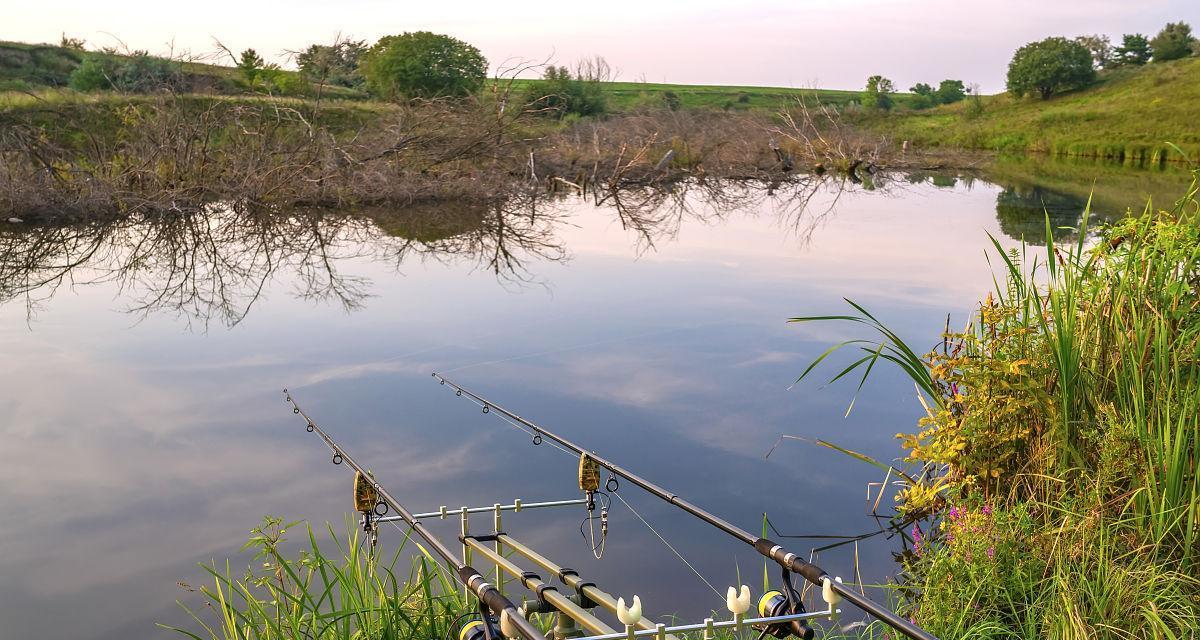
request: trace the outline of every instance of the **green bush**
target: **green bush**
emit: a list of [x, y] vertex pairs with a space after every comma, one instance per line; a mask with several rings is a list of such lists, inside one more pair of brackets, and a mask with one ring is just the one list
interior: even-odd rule
[[92, 55], [85, 57], [80, 66], [69, 75], [69, 87], [78, 91], [94, 91], [112, 88], [112, 78], [115, 73], [115, 66], [109, 58]]
[[668, 110], [675, 111], [679, 110], [682, 105], [682, 101], [678, 94], [670, 90], [662, 92], [661, 97], [663, 104]]
[[449, 36], [422, 31], [383, 37], [361, 56], [360, 70], [370, 91], [377, 96], [389, 99], [403, 98], [460, 97], [470, 95], [482, 87], [487, 73], [487, 61], [476, 47]]
[[300, 74], [292, 73], [276, 68], [261, 69], [258, 77], [259, 81], [268, 92], [275, 95], [299, 97], [308, 95], [311, 88], [308, 81]]
[[542, 80], [531, 84], [525, 95], [524, 100], [528, 107], [561, 118], [568, 115], [583, 116], [592, 116], [604, 113], [607, 108], [607, 102], [601, 81], [597, 78], [589, 78], [586, 73], [578, 72], [574, 74], [564, 66], [549, 65], [544, 72]]
[[184, 81], [178, 65], [168, 60], [151, 56], [144, 52], [134, 52], [132, 55], [120, 58], [101, 54], [86, 55], [81, 64], [69, 77], [69, 86], [78, 91], [114, 90], [135, 93], [148, 93], [158, 91], [178, 89]]

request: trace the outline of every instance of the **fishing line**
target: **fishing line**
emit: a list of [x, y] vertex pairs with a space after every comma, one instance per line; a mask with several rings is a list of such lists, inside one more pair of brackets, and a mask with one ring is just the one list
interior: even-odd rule
[[[579, 530], [581, 535], [588, 544], [595, 559], [599, 560], [603, 557], [606, 546], [608, 527], [608, 515], [611, 505], [611, 499], [608, 493], [596, 490], [595, 494], [601, 496], [601, 513], [599, 517], [590, 514], [581, 521]], [[598, 518], [601, 522], [601, 530], [600, 543], [596, 542], [594, 523]], [[586, 523], [588, 527], [588, 533], [584, 533], [583, 528]]]
[[689, 561], [630, 504], [618, 493], [613, 494], [619, 500], [652, 532], [702, 581], [710, 588], [717, 597], [723, 601], [725, 596], [718, 591]]

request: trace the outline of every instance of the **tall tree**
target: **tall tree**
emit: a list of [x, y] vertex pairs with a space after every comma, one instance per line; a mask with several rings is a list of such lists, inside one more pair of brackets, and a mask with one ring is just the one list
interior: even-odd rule
[[1027, 44], [1016, 51], [1009, 65], [1007, 77], [1007, 88], [1010, 93], [1018, 97], [1033, 93], [1039, 94], [1042, 99], [1047, 99], [1057, 92], [1085, 86], [1094, 80], [1095, 74], [1091, 53], [1081, 43], [1061, 37], [1052, 37], [1040, 41]]
[[1074, 39], [1087, 48], [1092, 56], [1094, 67], [1098, 69], [1105, 69], [1113, 66], [1115, 50], [1108, 35], [1096, 34], [1080, 36]]
[[248, 48], [241, 53], [237, 63], [237, 67], [248, 84], [253, 85], [257, 77], [264, 67], [264, 61], [260, 55], [252, 48]]
[[314, 44], [298, 54], [296, 60], [302, 74], [310, 80], [348, 87], [360, 87], [364, 82], [358, 70], [359, 59], [367, 49], [365, 41], [338, 41], [332, 45], [322, 45]]
[[1192, 54], [1191, 48], [1195, 39], [1192, 35], [1190, 25], [1181, 21], [1176, 23], [1168, 23], [1149, 43], [1154, 62], [1163, 62], [1183, 58]]
[[1121, 45], [1115, 49], [1115, 61], [1121, 65], [1129, 65], [1138, 66], [1146, 64], [1150, 60], [1151, 52], [1148, 38], [1141, 34], [1124, 34]]
[[893, 81], [880, 75], [875, 75], [868, 78], [866, 89], [862, 95], [861, 102], [864, 107], [886, 110], [891, 109], [893, 102], [891, 95], [895, 91]]

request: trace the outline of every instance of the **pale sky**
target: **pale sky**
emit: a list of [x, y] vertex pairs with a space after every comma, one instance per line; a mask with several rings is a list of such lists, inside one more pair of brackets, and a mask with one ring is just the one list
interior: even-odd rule
[[619, 79], [696, 84], [729, 84], [860, 89], [868, 76], [879, 73], [894, 80], [898, 89], [951, 77], [980, 85], [985, 93], [1000, 91], [1011, 52], [1024, 43], [1052, 35], [1108, 34], [1118, 41], [1122, 33], [1137, 32], [1153, 35], [1168, 21], [1185, 20], [1200, 30], [1200, 0], [789, 0], [754, 0], [738, 4], [699, 0], [660, 2], [621, 0], [601, 2], [405, 2], [377, 0], [259, 2], [224, 0], [167, 3], [142, 1], [108, 2], [73, 0], [34, 3], [3, 0], [0, 40], [57, 43], [62, 33], [86, 39], [91, 47], [124, 43], [131, 48], [165, 52], [212, 53], [217, 38], [235, 52], [251, 46], [269, 60], [286, 62], [287, 51], [332, 41], [338, 33], [371, 42], [383, 35], [424, 29], [452, 35], [476, 45], [494, 66], [508, 59], [553, 60], [567, 64], [580, 57], [601, 54], [620, 72]]

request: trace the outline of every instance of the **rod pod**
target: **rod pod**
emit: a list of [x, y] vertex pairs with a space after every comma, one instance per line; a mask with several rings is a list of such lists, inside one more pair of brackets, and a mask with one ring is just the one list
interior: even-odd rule
[[728, 522], [648, 480], [528, 420], [466, 389], [435, 372], [432, 377], [455, 390], [456, 394], [467, 396], [484, 407], [485, 412], [493, 409], [533, 431], [536, 437], [548, 438], [580, 455], [586, 454], [598, 464], [642, 489], [755, 548], [761, 555], [774, 561], [787, 571], [798, 574], [812, 584], [824, 588], [827, 583], [830, 589], [865, 612], [870, 614], [894, 629], [914, 640], [938, 640], [935, 636], [876, 602], [834, 579], [822, 569], [770, 539], [757, 536]]
[[[403, 505], [331, 438], [295, 402], [288, 391], [284, 389], [286, 401], [292, 405], [294, 413], [300, 415], [306, 422], [306, 430], [320, 436], [333, 453], [333, 463], [338, 464], [345, 463], [370, 483], [380, 499], [390, 507], [414, 531], [454, 569], [456, 576], [479, 600], [481, 618], [486, 621], [488, 611], [498, 618], [501, 628], [510, 628], [525, 640], [548, 640], [545, 636], [518, 612], [516, 606], [487, 581], [481, 573], [465, 563], [423, 526], [422, 522], [411, 514]], [[485, 622], [485, 631], [491, 636], [490, 625]]]

